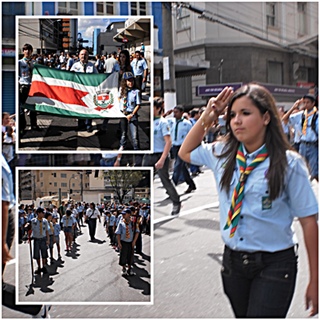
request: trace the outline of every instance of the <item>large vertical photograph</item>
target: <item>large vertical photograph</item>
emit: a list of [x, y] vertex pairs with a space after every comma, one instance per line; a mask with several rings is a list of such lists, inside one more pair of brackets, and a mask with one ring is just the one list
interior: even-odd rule
[[153, 35], [153, 17], [101, 17], [41, 16], [37, 18], [20, 16], [16, 20], [16, 37], [17, 59], [16, 64], [17, 90], [16, 114], [18, 114], [17, 128], [18, 152], [96, 152], [102, 150], [120, 151], [134, 150], [134, 152], [151, 151], [150, 138], [151, 109], [149, 100], [152, 95]]
[[17, 300], [20, 304], [49, 304], [66, 303], [97, 304], [114, 303], [125, 304], [129, 303], [150, 304], [153, 298], [152, 252], [151, 199], [151, 170], [134, 170], [130, 169], [104, 170], [85, 168], [80, 169], [74, 168], [49, 168], [38, 170], [27, 168], [18, 168], [18, 192], [17, 213], [19, 217], [16, 224], [18, 253]]

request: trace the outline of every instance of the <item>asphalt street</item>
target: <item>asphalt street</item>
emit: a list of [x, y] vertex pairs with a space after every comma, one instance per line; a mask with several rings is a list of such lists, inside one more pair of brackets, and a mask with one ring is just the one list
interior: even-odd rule
[[[129, 305], [82, 306], [80, 302], [78, 306], [54, 305], [50, 314], [54, 318], [234, 318], [229, 302], [223, 292], [220, 273], [223, 246], [219, 230], [219, 209], [213, 176], [209, 170], [205, 169], [203, 173], [195, 178], [197, 190], [189, 194], [183, 194], [187, 187], [186, 183], [179, 185], [178, 189], [183, 205], [180, 215], [174, 219], [170, 215], [172, 206], [158, 178], [155, 178], [154, 187], [154, 220], [154, 296], [153, 305], [145, 305], [141, 306]], [[299, 251], [299, 269], [295, 293], [287, 318], [307, 318], [309, 313], [305, 310], [304, 295], [308, 280], [308, 270], [306, 253], [299, 223], [295, 220], [294, 225], [300, 244]], [[3, 308], [3, 317], [14, 318], [19, 316], [16, 312]], [[314, 193], [318, 194], [318, 184], [313, 182]]]
[[[85, 130], [77, 131], [78, 122], [76, 118], [61, 117], [48, 114], [38, 114], [37, 121], [40, 131], [30, 130], [29, 117], [26, 115], [27, 123], [27, 129], [25, 134], [18, 138], [18, 149], [22, 152], [28, 151], [32, 152], [39, 151], [86, 151], [119, 150], [120, 132], [119, 119], [109, 119], [107, 130], [103, 134], [100, 129], [103, 119], [94, 119], [92, 123], [93, 125], [93, 132], [88, 132]], [[143, 101], [139, 113], [139, 127], [138, 132], [140, 140], [140, 146], [141, 150], [151, 150], [150, 141], [150, 112], [151, 108], [149, 102]], [[130, 138], [130, 133], [128, 129], [128, 138], [126, 150], [133, 150]]]
[[[25, 243], [18, 245], [18, 286], [19, 302], [23, 303], [28, 302], [39, 302], [43, 303], [64, 302], [74, 302], [89, 303], [93, 301], [97, 303], [114, 302], [151, 302], [150, 292], [151, 294], [150, 285], [151, 278], [150, 271], [150, 236], [143, 234], [143, 252], [141, 255], [135, 254], [135, 264], [134, 268], [135, 276], [122, 276], [119, 264], [119, 255], [110, 245], [103, 226], [98, 223], [96, 235], [97, 241], [93, 242], [89, 242], [88, 226], [82, 227], [82, 234], [77, 237], [76, 242], [69, 253], [65, 251], [64, 235], [62, 231], [60, 235], [60, 243], [61, 247], [62, 261], [57, 259], [57, 252], [55, 247], [54, 254], [55, 260], [48, 263], [48, 274], [35, 275], [34, 280], [34, 284], [32, 285], [30, 254], [29, 244]], [[36, 262], [34, 261], [34, 268], [36, 268]]]

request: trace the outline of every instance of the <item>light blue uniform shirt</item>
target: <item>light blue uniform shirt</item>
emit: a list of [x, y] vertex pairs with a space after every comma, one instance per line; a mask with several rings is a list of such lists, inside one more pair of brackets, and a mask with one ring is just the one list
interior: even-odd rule
[[[132, 90], [128, 90], [127, 95], [127, 105], [126, 109], [124, 109], [124, 105], [123, 98], [121, 98], [120, 103], [120, 110], [122, 111], [133, 112], [136, 106], [141, 104], [140, 95], [139, 96], [139, 91], [138, 89], [134, 89]], [[120, 92], [119, 95], [120, 97]]]
[[40, 226], [40, 221], [36, 218], [35, 218], [31, 220], [31, 224], [32, 232], [33, 237], [39, 239], [46, 237], [46, 232], [47, 232], [49, 227], [47, 219], [43, 218], [42, 221], [42, 231], [41, 233]]
[[[19, 74], [19, 84], [24, 85], [31, 85], [32, 77], [32, 71], [33, 63], [32, 59], [29, 59], [23, 58], [18, 62]], [[31, 68], [29, 67], [28, 62], [28, 60], [31, 67]]]
[[[313, 115], [308, 117], [307, 129], [306, 130], [306, 135], [301, 134], [301, 141], [310, 142], [315, 142], [318, 140], [318, 136], [316, 134], [313, 130], [311, 126]], [[295, 128], [299, 126], [300, 126], [300, 132], [302, 132], [302, 118], [304, 111], [301, 111], [294, 114], [290, 115], [289, 119], [289, 123], [295, 127]], [[318, 124], [319, 116], [316, 120], [315, 125], [316, 130], [318, 133]]]
[[65, 215], [64, 215], [61, 220], [62, 223], [64, 227], [73, 227], [71, 226], [75, 223], [74, 221], [74, 217], [70, 216], [69, 216], [67, 220], [67, 216]]
[[164, 151], [165, 143], [164, 137], [166, 136], [170, 136], [170, 127], [167, 120], [164, 117], [154, 118], [154, 152], [157, 153], [161, 153]]
[[182, 145], [183, 141], [184, 141], [186, 136], [190, 130], [191, 130], [192, 126], [191, 122], [188, 120], [183, 118], [177, 121], [175, 118], [169, 118], [168, 121], [170, 128], [171, 137], [172, 141], [172, 145], [177, 146], [178, 146]]
[[145, 71], [148, 67], [146, 61], [143, 59], [138, 59], [140, 60], [135, 59], [131, 62], [131, 66], [133, 70], [134, 76], [143, 76], [144, 74], [144, 69]]
[[13, 179], [12, 174], [10, 168], [3, 155], [4, 154], [1, 154], [2, 168], [2, 201], [10, 202], [9, 203], [9, 207], [10, 209], [14, 206], [15, 202], [15, 198], [13, 192]]
[[112, 214], [110, 216], [109, 226], [114, 226], [116, 221], [116, 217]]
[[[120, 234], [121, 236], [121, 241], [128, 242], [132, 242], [133, 240], [134, 234], [133, 229], [133, 225], [132, 221], [130, 221], [129, 226], [130, 238], [127, 239], [126, 236], [126, 225], [123, 220], [120, 220], [120, 221], [115, 232], [115, 234]], [[140, 231], [139, 230], [138, 227], [135, 231], [136, 233]]]
[[[308, 179], [308, 171], [304, 161], [298, 153], [291, 151], [287, 151], [287, 158], [288, 162], [287, 173], [285, 177], [285, 188], [283, 193], [275, 200], [271, 202], [271, 206], [266, 206], [264, 201], [268, 195], [268, 183], [266, 177], [266, 173], [269, 167], [269, 157], [253, 170], [248, 177], [245, 185], [244, 194], [245, 194], [242, 206], [241, 213], [237, 229], [233, 238], [229, 238], [230, 232], [230, 228], [224, 230], [230, 205], [232, 194], [239, 179], [240, 173], [238, 163], [235, 168], [230, 188], [229, 194], [220, 188], [220, 183], [223, 172], [225, 159], [218, 159], [213, 153], [213, 144], [203, 144], [191, 152], [191, 163], [197, 165], [205, 165], [213, 171], [219, 192], [220, 212], [220, 228], [224, 243], [233, 250], [250, 252], [261, 251], [273, 252], [283, 250], [291, 247], [296, 244], [296, 240], [294, 236], [294, 232], [291, 227], [294, 217], [306, 217], [318, 213], [318, 206], [317, 201]], [[219, 142], [214, 146], [216, 154], [221, 154], [223, 143]], [[246, 155], [248, 164], [250, 164], [259, 150], [254, 153]]]
[[54, 225], [53, 223], [54, 231], [54, 236], [59, 236], [61, 229], [61, 228], [59, 223], [55, 223]]

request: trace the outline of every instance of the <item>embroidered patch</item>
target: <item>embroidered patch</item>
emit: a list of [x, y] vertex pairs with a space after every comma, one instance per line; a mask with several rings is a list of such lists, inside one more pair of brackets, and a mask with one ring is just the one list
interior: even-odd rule
[[262, 197], [262, 210], [268, 210], [272, 208], [272, 202], [268, 196], [264, 196], [266, 197]]

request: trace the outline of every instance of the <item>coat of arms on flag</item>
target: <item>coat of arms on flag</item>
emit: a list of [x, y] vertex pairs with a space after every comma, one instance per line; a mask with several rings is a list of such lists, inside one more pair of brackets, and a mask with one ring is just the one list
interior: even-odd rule
[[40, 65], [35, 65], [33, 70], [32, 83], [28, 98], [26, 102], [26, 108], [34, 109], [38, 111], [64, 116], [82, 118], [120, 118], [125, 117], [120, 110], [118, 95], [118, 73], [104, 74], [75, 73], [67, 71], [55, 69]]

